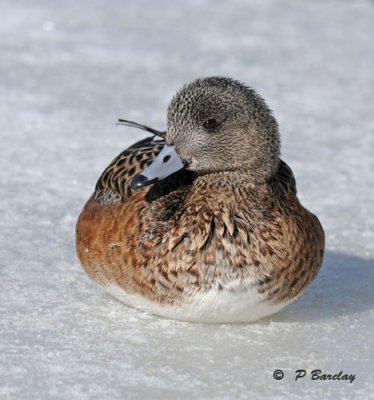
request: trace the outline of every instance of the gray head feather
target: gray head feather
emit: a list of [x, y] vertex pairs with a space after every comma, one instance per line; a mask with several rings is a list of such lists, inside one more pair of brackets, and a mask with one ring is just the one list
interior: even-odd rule
[[189, 169], [201, 173], [208, 173], [220, 171], [237, 170], [247, 174], [256, 181], [262, 181], [266, 180], [275, 173], [279, 163], [280, 143], [277, 123], [266, 103], [253, 89], [233, 79], [222, 77], [199, 78], [181, 88], [173, 98], [168, 108], [166, 140], [168, 144], [174, 144], [181, 158], [189, 163]]

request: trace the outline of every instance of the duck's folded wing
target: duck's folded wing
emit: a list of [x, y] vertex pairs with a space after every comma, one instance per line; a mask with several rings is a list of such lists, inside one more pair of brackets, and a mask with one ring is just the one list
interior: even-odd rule
[[148, 137], [136, 143], [118, 155], [103, 172], [98, 181], [95, 188], [95, 198], [107, 203], [108, 202], [119, 201], [123, 202], [129, 199], [133, 193], [131, 186], [131, 182], [134, 177], [142, 172], [146, 167], [150, 165], [157, 156], [166, 142], [154, 137]]

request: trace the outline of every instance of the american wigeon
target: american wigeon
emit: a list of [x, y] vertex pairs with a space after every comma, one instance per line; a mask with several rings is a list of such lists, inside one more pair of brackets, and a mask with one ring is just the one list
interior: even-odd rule
[[150, 129], [156, 135], [140, 141], [121, 153], [103, 172], [93, 194], [84, 207], [77, 223], [76, 237], [77, 253], [85, 270], [92, 279], [127, 304], [148, 312], [175, 319], [209, 322], [241, 322], [254, 321], [278, 311], [297, 298], [315, 278], [321, 266], [324, 249], [324, 232], [317, 218], [300, 204], [296, 194], [296, 184], [292, 171], [280, 157], [280, 143], [277, 122], [262, 98], [252, 89], [232, 79], [220, 77], [200, 78], [183, 87], [173, 98], [168, 108], [166, 133]]

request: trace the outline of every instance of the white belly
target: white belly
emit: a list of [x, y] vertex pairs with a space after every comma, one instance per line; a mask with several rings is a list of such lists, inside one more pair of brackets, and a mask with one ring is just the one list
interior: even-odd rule
[[212, 289], [204, 293], [196, 293], [189, 302], [177, 305], [161, 305], [150, 301], [139, 295], [129, 294], [115, 284], [108, 284], [105, 288], [108, 292], [118, 299], [126, 304], [146, 312], [172, 319], [200, 322], [217, 323], [242, 322], [252, 322], [275, 313], [279, 311], [292, 301], [275, 305], [265, 301], [263, 295], [259, 294], [257, 290], [254, 286], [246, 287], [245, 290], [236, 290], [230, 287], [230, 290], [225, 289], [217, 291]]

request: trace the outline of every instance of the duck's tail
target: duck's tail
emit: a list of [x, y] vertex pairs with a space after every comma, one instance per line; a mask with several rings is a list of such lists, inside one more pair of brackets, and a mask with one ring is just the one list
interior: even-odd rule
[[163, 139], [165, 139], [166, 135], [166, 131], [160, 131], [150, 127], [133, 121], [122, 119], [118, 119], [117, 125], [122, 125], [140, 129], [144, 130], [151, 133], [156, 136], [160, 137]]

